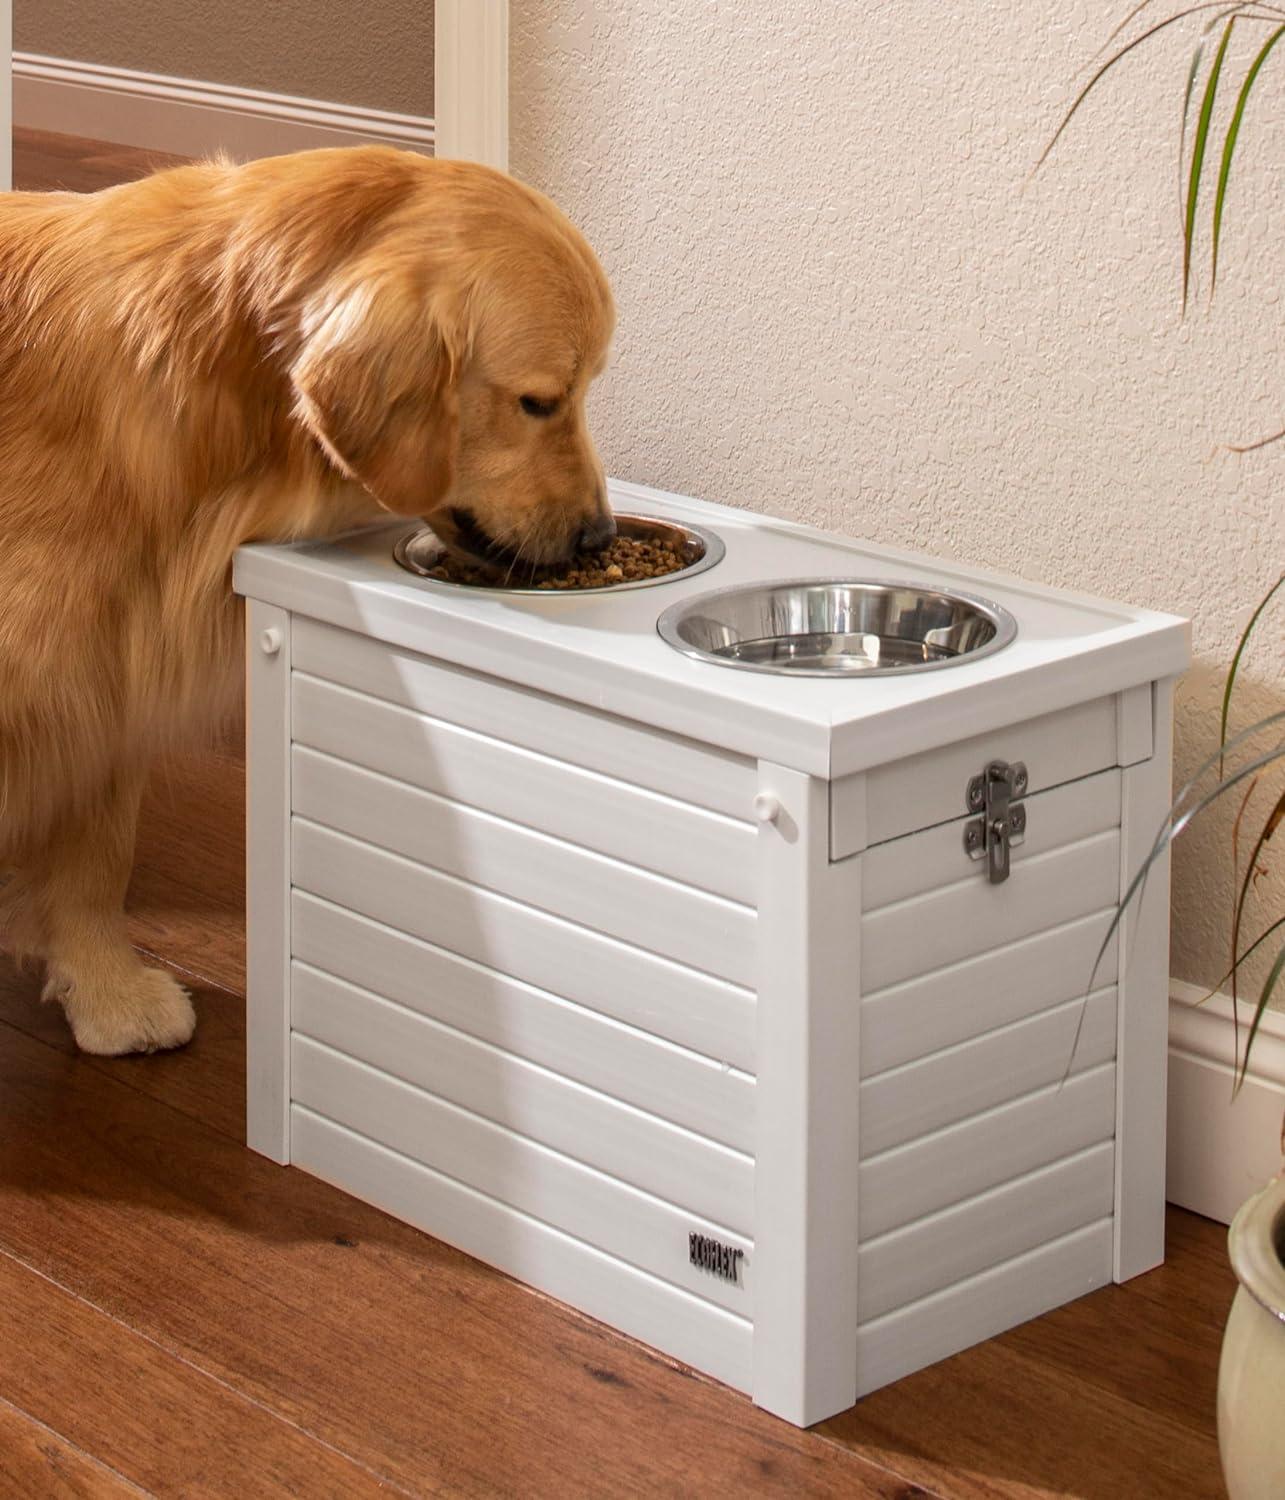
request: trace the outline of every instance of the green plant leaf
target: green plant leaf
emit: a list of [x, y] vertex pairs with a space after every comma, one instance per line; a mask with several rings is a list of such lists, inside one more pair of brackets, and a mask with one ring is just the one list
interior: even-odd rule
[[1205, 759], [1193, 772], [1171, 804], [1170, 814], [1175, 815], [1205, 776], [1217, 764], [1221, 764], [1227, 753], [1254, 739], [1278, 723], [1285, 722], [1285, 710], [1281, 710], [1249, 725]]
[[[1135, 19], [1145, 10], [1149, 9], [1158, 0], [1140, 0], [1112, 30], [1096, 55], [1100, 55], [1118, 37], [1124, 33]], [[1278, 16], [1285, 13], [1280, 12], [1278, 8], [1268, 3], [1257, 5], [1251, 0], [1238, 0], [1234, 8], [1248, 19], [1259, 19], [1266, 20], [1272, 18], [1258, 13], [1266, 11], [1274, 11]], [[1190, 9], [1181, 13], [1182, 18], [1191, 13]], [[1216, 27], [1217, 21], [1211, 24]]]
[[[1150, 870], [1177, 836], [1206, 808], [1240, 782], [1272, 762], [1285, 758], [1284, 742], [1240, 768], [1231, 778], [1220, 780], [1213, 790], [1179, 816], [1174, 815], [1197, 783], [1219, 758], [1217, 753], [1207, 759], [1172, 804], [1152, 846], [1141, 866], [1130, 882], [1116, 909], [1096, 956], [1082, 999], [1075, 1032], [1062, 1083], [1070, 1076], [1082, 1031], [1089, 996], [1093, 993], [1101, 963], [1132, 902], [1144, 889]], [[1250, 726], [1225, 747], [1231, 749], [1274, 724], [1285, 721], [1285, 711], [1280, 711]], [[1127, 956], [1122, 953], [1119, 960], [1122, 968]]]
[[[1251, 11], [1243, 4], [1227, 5], [1224, 0], [1200, 0], [1200, 2], [1160, 21], [1120, 48], [1099, 67], [1081, 89], [1045, 147], [1032, 170], [1032, 175], [1040, 169], [1085, 101], [1103, 78], [1132, 51], [1165, 29], [1187, 19], [1192, 15], [1213, 10], [1219, 12], [1210, 23], [1215, 26], [1229, 19], [1249, 15]], [[1255, 6], [1254, 12], [1268, 11], [1272, 19], [1285, 20], [1285, 12], [1273, 6]]]
[[1237, 17], [1234, 13], [1228, 18], [1206, 82], [1194, 138], [1183, 226], [1183, 309], [1185, 313], [1188, 298], [1195, 220], [1199, 189], [1216, 94], [1224, 60]]
[[1219, 992], [1236, 971], [1266, 939], [1285, 926], [1285, 915], [1273, 922], [1250, 944], [1235, 959], [1234, 963], [1221, 977], [1201, 998], [1196, 1004], [1203, 1004]]
[[1185, 88], [1181, 122], [1178, 161], [1178, 191], [1179, 221], [1181, 226], [1185, 218], [1185, 202], [1184, 165], [1187, 159], [1187, 131], [1192, 97], [1206, 45], [1206, 36], [1202, 34], [1201, 38], [1194, 49], [1188, 71]]
[[[1169, 835], [1170, 841], [1183, 832], [1197, 816], [1226, 792], [1250, 775], [1277, 760], [1285, 758], [1285, 742], [1261, 755], [1218, 783], [1216, 787], [1175, 820]], [[1285, 714], [1271, 716], [1250, 728], [1259, 733], [1265, 727]]]
[[1099, 56], [1101, 51], [1119, 36], [1126, 31], [1133, 21], [1145, 10], [1151, 7], [1158, 0], [1139, 0], [1123, 19], [1115, 26], [1109, 34], [1103, 48], [1099, 50]]
[[1266, 978], [1257, 1003], [1247, 1038], [1243, 1057], [1241, 1061], [1236, 1089], [1237, 1093], [1245, 1082], [1251, 1050], [1272, 994], [1285, 969], [1285, 946], [1281, 947]]
[[1243, 81], [1224, 143], [1217, 184], [1213, 216], [1212, 233], [1210, 293], [1211, 299], [1215, 290], [1221, 226], [1230, 168], [1248, 98], [1266, 58], [1285, 31], [1285, 24], [1273, 32], [1256, 55]]
[[[1177, 836], [1206, 808], [1250, 775], [1279, 759], [1285, 758], [1285, 744], [1280, 744], [1251, 761], [1228, 778], [1221, 779], [1213, 790], [1184, 811], [1178, 812], [1198, 783], [1220, 758], [1218, 752], [1207, 758], [1175, 799], [1148, 854], [1127, 888], [1118, 906], [1095, 959], [1086, 993], [1091, 993], [1103, 957], [1129, 906], [1143, 885], [1151, 868]], [[1275, 724], [1285, 722], [1285, 709], [1249, 726], [1223, 748], [1231, 750]]]
[[1285, 571], [1261, 599], [1240, 637], [1228, 671], [1223, 694], [1220, 719], [1220, 736], [1218, 760], [1220, 778], [1223, 773], [1224, 756], [1227, 745], [1227, 730], [1232, 694], [1242, 656], [1258, 620], [1275, 594], [1285, 583]]
[[[1231, 949], [1233, 956], [1237, 952], [1245, 905], [1251, 888], [1258, 857], [1264, 846], [1271, 837], [1285, 813], [1285, 790], [1280, 796], [1265, 820], [1252, 849], [1238, 895], [1234, 911]], [[1234, 964], [1232, 971], [1233, 992], [1233, 1005], [1237, 999], [1237, 980], [1239, 966]]]

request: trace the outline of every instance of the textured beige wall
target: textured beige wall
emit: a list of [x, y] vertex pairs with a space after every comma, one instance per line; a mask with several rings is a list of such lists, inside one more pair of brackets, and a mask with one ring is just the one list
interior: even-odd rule
[[433, 114], [433, 6], [423, 0], [221, 0], [214, 6], [192, 5], [181, 0], [14, 0], [14, 46], [18, 50], [419, 115]]
[[[594, 398], [595, 429], [610, 473], [1193, 616], [1197, 663], [1180, 690], [1179, 769], [1201, 754], [1215, 723], [1220, 676], [1250, 605], [1285, 561], [1285, 445], [1241, 458], [1210, 456], [1215, 443], [1274, 432], [1285, 418], [1276, 249], [1285, 237], [1280, 136], [1254, 135], [1239, 166], [1218, 304], [1179, 320], [1174, 114], [1186, 59], [1180, 44], [1143, 58], [1086, 112], [1055, 161], [1024, 193], [1023, 182], [1082, 68], [1129, 0], [1085, 0], [1056, 12], [967, 0], [951, 7], [782, 0], [773, 6], [670, 0], [527, 0], [512, 7], [512, 161], [514, 172], [553, 195], [590, 236], [614, 284], [621, 313], [615, 362]], [[1194, 981], [1218, 979], [1226, 943], [1220, 918], [1228, 888], [1225, 823], [1189, 840], [1176, 861], [1173, 973]], [[1285, 707], [1285, 610], [1248, 666], [1254, 707]]]

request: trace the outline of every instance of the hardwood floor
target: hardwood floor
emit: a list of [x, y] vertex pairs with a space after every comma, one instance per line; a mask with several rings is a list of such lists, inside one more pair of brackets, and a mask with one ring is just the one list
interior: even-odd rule
[[138, 178], [159, 167], [181, 163], [185, 158], [136, 148], [29, 129], [15, 129], [13, 135], [13, 181], [16, 189], [44, 191], [56, 190], [91, 191]]
[[[1120, 1288], [1112, 1286], [875, 1394], [834, 1420], [800, 1433], [705, 1380], [305, 1175], [273, 1165], [243, 1148], [243, 769], [235, 746], [165, 767], [147, 799], [130, 902], [134, 941], [192, 985], [201, 1020], [197, 1040], [182, 1054], [110, 1062], [77, 1056], [59, 1011], [38, 1004], [38, 980], [0, 959], [0, 1496], [362, 1496], [378, 1492], [444, 1496], [793, 1495], [981, 1500], [1058, 1496], [1113, 1500], [1220, 1496], [1213, 1393], [1221, 1327], [1233, 1290], [1221, 1226], [1171, 1210], [1167, 1265]], [[20, 186], [92, 188], [145, 171], [148, 158], [123, 148], [22, 131], [15, 156]]]

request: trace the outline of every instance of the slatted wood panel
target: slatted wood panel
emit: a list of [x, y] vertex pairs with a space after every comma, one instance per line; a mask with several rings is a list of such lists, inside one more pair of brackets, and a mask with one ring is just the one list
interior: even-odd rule
[[296, 886], [414, 938], [433, 943], [509, 977], [537, 986], [742, 1069], [754, 1068], [754, 1005], [748, 990], [666, 960], [509, 899], [486, 892], [355, 839], [304, 822], [295, 826]]
[[[906, 980], [862, 998], [861, 1053], [863, 1073], [876, 1074], [1030, 1016], [1043, 1008], [1082, 999], [1112, 916], [1110, 906], [1096, 912], [1040, 930], [1009, 945]], [[1103, 956], [1099, 974], [1108, 977], [1116, 973], [1116, 946], [1114, 939]]]
[[297, 1164], [349, 1191], [359, 1183], [363, 1199], [487, 1262], [502, 1264], [509, 1274], [622, 1330], [652, 1343], [663, 1341], [672, 1354], [740, 1390], [749, 1388], [752, 1326], [745, 1319], [629, 1266], [558, 1230], [501, 1205], [470, 1188], [296, 1105], [292, 1111], [292, 1142]]
[[[471, 1112], [744, 1234], [752, 1228], [753, 1163], [747, 1153], [727, 1148], [501, 1050], [315, 971], [295, 968], [292, 1016], [297, 1066], [301, 1034]], [[306, 1098], [298, 1083], [292, 1084], [293, 1098]], [[307, 1101], [320, 1110], [324, 1106], [311, 1096]]]
[[862, 1326], [858, 1335], [858, 1390], [862, 1395], [993, 1334], [1103, 1286], [1110, 1280], [1113, 1234], [1111, 1218], [1106, 1218]]
[[1115, 1067], [1109, 1062], [970, 1119], [862, 1161], [859, 1173], [859, 1215], [863, 1242], [973, 1196], [1073, 1152], [1111, 1138], [1114, 1129]]
[[[292, 692], [292, 865], [291, 1090], [295, 1161], [378, 1202], [392, 1194], [404, 1216], [525, 1280], [745, 1386], [753, 1287], [753, 992], [756, 973], [753, 842], [748, 796], [733, 796], [740, 761], [412, 656], [398, 655], [300, 620]], [[690, 1264], [687, 1236], [696, 1231], [745, 1252], [737, 1279], [725, 1282]]]
[[689, 1262], [688, 1234], [696, 1230], [743, 1249], [749, 1266], [754, 1255], [751, 1241], [717, 1223], [588, 1166], [565, 1152], [554, 1150], [482, 1116], [392, 1078], [329, 1047], [295, 1035], [296, 1103], [472, 1188], [501, 1205], [552, 1226], [629, 1264], [746, 1317], [751, 1314], [753, 1277], [748, 1268], [735, 1284], [700, 1270]]
[[1107, 1140], [861, 1245], [858, 1284], [862, 1323], [949, 1286], [1111, 1214], [1114, 1194], [1114, 1145]]
[[[1015, 863], [1010, 879], [1002, 885], [990, 885], [982, 866], [955, 883], [882, 908], [862, 918], [862, 991], [866, 995], [937, 969], [1001, 949], [1047, 927], [1058, 926], [1111, 906], [1118, 896], [1120, 840], [1117, 828]], [[1090, 976], [1086, 971], [1081, 982], [1087, 986]]]
[[1059, 1299], [1033, 1283], [1046, 1272], [1059, 1287], [1080, 1277], [1088, 1288], [1108, 1277], [1115, 1187], [1115, 1064], [1118, 1024], [1115, 944], [1093, 970], [1118, 892], [1122, 800], [1120, 771], [1115, 768], [1115, 699], [1084, 707], [1060, 751], [1051, 721], [1038, 725], [1044, 765], [1055, 778], [1104, 759], [1109, 768], [1027, 796], [1027, 838], [1013, 853], [1009, 880], [996, 886], [962, 848], [966, 814], [864, 851], [863, 874], [859, 1211], [859, 1383], [863, 1392], [1012, 1324]]
[[1118, 701], [1109, 696], [967, 739], [836, 781], [832, 789], [831, 824], [832, 858], [839, 859], [870, 846], [956, 818], [967, 810], [967, 783], [995, 758], [1027, 765], [1031, 794], [1119, 765]]
[[754, 761], [639, 725], [441, 663], [313, 621], [299, 619], [292, 644], [295, 669], [432, 716], [734, 818], [748, 818], [757, 787]]
[[[473, 1254], [745, 1386], [753, 1289], [753, 992], [756, 975], [753, 842], [742, 762], [412, 656], [399, 655], [301, 621], [292, 695], [292, 1121], [295, 1161], [428, 1227]], [[745, 1252], [737, 1280], [724, 1281], [690, 1264], [687, 1236], [696, 1231]]]
[[296, 743], [549, 834], [718, 895], [751, 904], [754, 896], [754, 826], [536, 751], [297, 672], [293, 677], [292, 736]]
[[1114, 1058], [1116, 1049], [1116, 991], [1113, 986], [1082, 1000], [1076, 999], [912, 1063], [863, 1081], [860, 1090], [862, 1156], [875, 1155], [1062, 1079], [1069, 1070], [1082, 1071]]
[[297, 959], [479, 1039], [522, 1055], [535, 1063], [730, 1146], [748, 1150], [752, 1128], [754, 1081], [751, 1075], [538, 988], [518, 982], [436, 946], [426, 944], [296, 890], [293, 900], [293, 948]]
[[[752, 909], [662, 877], [319, 753], [295, 747], [292, 760], [292, 804], [297, 818], [345, 833], [414, 860], [475, 889], [497, 893], [743, 986], [755, 980], [754, 915]], [[308, 884], [307, 854], [296, 840], [293, 865], [296, 884]]]
[[[984, 863], [972, 860], [964, 849], [963, 830], [969, 818], [962, 814], [951, 821], [867, 850], [863, 857], [863, 910], [867, 915], [881, 908], [956, 883], [982, 884], [986, 879]], [[1012, 881], [1022, 864], [1059, 848], [1119, 827], [1121, 820], [1121, 772], [1112, 770], [1025, 798], [1029, 821], [1023, 842], [1012, 850]]]

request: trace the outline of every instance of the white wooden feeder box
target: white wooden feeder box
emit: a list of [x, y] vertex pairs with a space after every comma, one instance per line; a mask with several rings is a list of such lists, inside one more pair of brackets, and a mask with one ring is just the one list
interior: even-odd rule
[[[649, 587], [589, 594], [484, 592], [414, 577], [391, 558], [404, 524], [321, 544], [243, 548], [234, 575], [249, 604], [249, 1144], [301, 1167], [742, 1391], [796, 1424], [824, 1419], [876, 1387], [1077, 1296], [1155, 1266], [1163, 1256], [1168, 880], [1162, 860], [1084, 994], [1117, 901], [1154, 840], [1170, 798], [1171, 686], [1189, 660], [1186, 622], [618, 483], [614, 507], [710, 532], [726, 549], [714, 566]], [[657, 632], [662, 610], [732, 587], [811, 578], [876, 580], [994, 601], [977, 644], [945, 670], [815, 675], [744, 670], [683, 654]], [[782, 654], [755, 641], [730, 601], [695, 608], [679, 636], [763, 666]], [[877, 652], [881, 642], [850, 618], [840, 628]]]

